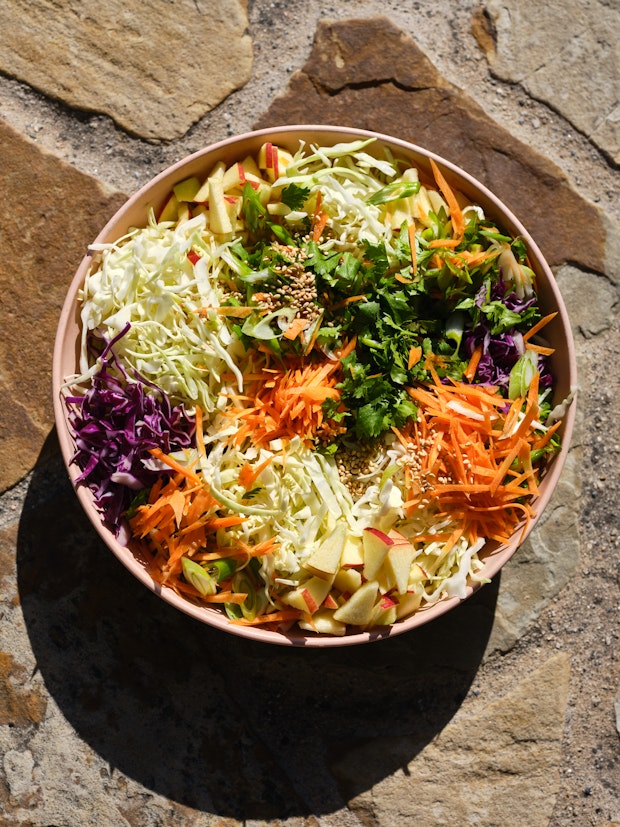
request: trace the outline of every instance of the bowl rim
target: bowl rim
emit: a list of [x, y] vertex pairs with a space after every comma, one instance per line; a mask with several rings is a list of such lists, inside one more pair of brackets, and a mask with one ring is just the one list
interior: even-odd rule
[[[279, 645], [314, 648], [351, 646], [390, 638], [415, 629], [447, 613], [480, 589], [482, 583], [468, 583], [465, 598], [444, 598], [386, 627], [350, 632], [341, 637], [307, 632], [296, 627], [292, 632], [276, 632], [256, 627], [232, 624], [222, 610], [200, 606], [155, 582], [130, 547], [121, 544], [104, 525], [88, 488], [75, 482], [79, 472], [71, 462], [74, 446], [61, 391], [65, 376], [66, 331], [75, 315], [77, 295], [92, 261], [92, 253], [87, 251], [71, 281], [59, 316], [52, 360], [53, 407], [61, 454], [73, 488], [84, 511], [100, 537], [117, 558], [142, 584], [169, 604], [197, 620], [227, 633], [256, 641]], [[227, 137], [204, 147], [166, 167], [132, 194], [105, 224], [90, 245], [112, 240], [120, 234], [109, 237], [112, 230], [122, 222], [153, 191], [168, 181], [176, 183], [182, 170], [223, 153], [241, 143], [271, 141], [303, 135], [307, 145], [315, 140], [309, 136], [325, 136], [333, 144], [337, 135], [343, 141], [371, 138], [403, 153], [418, 162], [418, 157], [436, 162], [448, 180], [457, 180], [456, 187], [473, 190], [497, 213], [504, 228], [509, 224], [510, 234], [522, 237], [531, 256], [544, 277], [546, 292], [550, 294], [559, 313], [555, 323], [560, 325], [566, 339], [563, 360], [567, 366], [568, 387], [572, 391], [578, 386], [574, 342], [567, 310], [553, 273], [533, 238], [512, 210], [479, 180], [449, 160], [417, 144], [380, 132], [345, 126], [313, 124], [292, 124], [258, 129]], [[561, 451], [555, 457], [541, 484], [541, 493], [535, 502], [536, 512], [529, 526], [516, 532], [509, 543], [492, 549], [484, 554], [484, 567], [480, 574], [491, 581], [510, 559], [538, 522], [556, 487], [568, 454], [576, 417], [576, 406], [574, 398], [563, 416]]]

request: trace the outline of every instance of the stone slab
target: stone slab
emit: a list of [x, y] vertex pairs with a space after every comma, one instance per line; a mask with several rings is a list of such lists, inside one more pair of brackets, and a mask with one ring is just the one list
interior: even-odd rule
[[620, 5], [604, 0], [548, 0], [544, 4], [534, 0], [491, 0], [484, 6], [492, 27], [492, 43], [488, 44], [487, 54], [493, 73], [504, 81], [521, 85], [526, 92], [558, 112], [582, 132], [617, 165], [620, 161]]
[[[293, 75], [286, 92], [275, 99], [256, 126], [315, 122], [364, 128], [396, 136], [427, 148], [460, 166], [487, 186], [510, 207], [538, 243], [551, 266], [571, 261], [596, 272], [605, 271], [605, 231], [603, 218], [597, 208], [579, 195], [559, 168], [517, 139], [491, 119], [473, 99], [441, 77], [415, 42], [385, 17], [340, 22], [324, 21], [318, 26], [313, 49], [304, 67]], [[588, 226], [590, 243], [585, 248], [575, 226]], [[390, 54], [389, 73], [385, 70], [385, 60], [377, 67], [378, 55]]]
[[109, 115], [120, 127], [144, 138], [170, 140], [184, 135], [191, 125], [249, 80], [252, 63], [252, 43], [247, 31], [247, 0], [181, 0], [164, 3], [153, 0], [88, 0], [78, 3], [50, 0], [7, 0], [3, 5], [0, 32], [0, 70], [71, 107]]
[[31, 469], [53, 424], [51, 389], [52, 354], [57, 324], [66, 292], [87, 247], [125, 198], [124, 194], [106, 192], [99, 182], [40, 149], [0, 120], [0, 143], [2, 150], [0, 169], [0, 242], [3, 250], [0, 259], [0, 307], [2, 315], [2, 334], [0, 338], [0, 392], [3, 402], [0, 418], [0, 454], [4, 459], [0, 466], [0, 492], [12, 486]]
[[[403, 760], [402, 769], [369, 791], [349, 798], [349, 805], [364, 824], [391, 825], [415, 823], [473, 825], [477, 827], [495, 827], [506, 822], [506, 802], [510, 801], [510, 823], [532, 827], [548, 827], [559, 785], [562, 740], [569, 681], [569, 658], [561, 653], [538, 666], [503, 697], [491, 703], [477, 714], [451, 722], [428, 746], [422, 746], [414, 761]], [[357, 788], [362, 777], [383, 749], [412, 751], [414, 746], [405, 739], [387, 742], [373, 741], [346, 754], [334, 768], [346, 792]]]

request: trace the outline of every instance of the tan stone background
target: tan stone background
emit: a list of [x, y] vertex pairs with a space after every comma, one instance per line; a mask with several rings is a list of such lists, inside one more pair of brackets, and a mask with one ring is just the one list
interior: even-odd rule
[[[188, 0], [94, 3], [5, 0], [0, 31], [0, 387], [3, 401], [0, 431], [0, 826], [291, 825], [501, 825], [559, 827], [620, 823], [619, 537], [618, 460], [620, 456], [618, 294], [620, 259], [618, 150], [620, 7], [609, 0], [436, 0], [405, 3], [351, 0], [327, 6], [311, 0]], [[422, 144], [463, 166], [506, 200], [538, 241], [555, 272], [571, 316], [580, 368], [579, 427], [561, 483], [542, 523], [498, 579], [440, 622], [392, 641], [335, 653], [276, 651], [204, 629], [143, 591], [109, 555], [81, 513], [60, 461], [51, 408], [50, 359], [63, 296], [86, 246], [126, 196], [166, 166], [212, 141], [259, 126], [296, 122], [338, 123], [374, 129]]]

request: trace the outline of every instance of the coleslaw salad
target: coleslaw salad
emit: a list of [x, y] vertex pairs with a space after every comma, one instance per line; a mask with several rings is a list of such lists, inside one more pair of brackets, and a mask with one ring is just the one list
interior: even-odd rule
[[217, 164], [204, 181], [187, 179], [175, 187], [163, 211], [113, 243], [98, 246], [80, 298], [82, 338], [78, 375], [66, 378], [66, 404], [77, 447], [74, 459], [112, 531], [144, 549], [153, 578], [197, 603], [220, 604], [234, 623], [281, 629], [297, 622], [303, 629], [334, 635], [387, 625], [447, 596], [465, 597], [466, 584], [480, 578], [482, 549], [489, 538], [504, 542], [530, 519], [540, 480], [558, 447], [559, 412], [551, 410], [552, 379], [543, 329], [553, 316], [542, 316], [524, 246], [451, 189], [435, 164], [431, 181], [389, 154], [374, 158], [371, 139], [326, 147], [301, 145], [295, 154], [267, 142], [258, 154], [231, 165]]

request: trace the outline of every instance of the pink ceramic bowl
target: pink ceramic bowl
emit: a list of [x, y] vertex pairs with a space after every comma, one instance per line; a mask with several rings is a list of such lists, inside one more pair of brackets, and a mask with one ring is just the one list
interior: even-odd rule
[[[229, 163], [255, 153], [266, 140], [294, 151], [301, 142], [327, 145], [369, 137], [390, 148], [393, 154], [406, 159], [431, 178], [430, 157], [439, 163], [449, 183], [484, 209], [487, 216], [497, 221], [509, 234], [522, 237], [527, 245], [530, 262], [536, 275], [539, 299], [544, 313], [558, 310], [557, 316], [545, 329], [545, 336], [555, 350], [551, 365], [556, 382], [554, 403], [564, 400], [576, 385], [576, 363], [570, 326], [565, 306], [552, 272], [532, 238], [517, 218], [491, 191], [461, 169], [427, 150], [396, 138], [357, 129], [312, 125], [280, 127], [260, 130], [224, 140], [201, 150], [165, 170], [132, 196], [110, 220], [96, 239], [97, 243], [111, 242], [123, 235], [129, 227], [145, 225], [149, 206], [158, 214], [174, 184], [191, 176], [204, 177], [218, 159]], [[86, 255], [72, 281], [60, 316], [53, 358], [53, 386], [55, 417], [62, 454], [82, 507], [107, 546], [138, 580], [169, 603], [199, 621], [227, 632], [259, 641], [285, 645], [313, 647], [336, 647], [360, 644], [400, 634], [427, 623], [456, 607], [461, 601], [457, 598], [445, 599], [387, 627], [335, 637], [302, 631], [296, 627], [287, 633], [231, 624], [222, 610], [199, 607], [177, 595], [173, 590], [155, 583], [146, 570], [144, 561], [132, 548], [121, 545], [103, 524], [88, 489], [74, 482], [80, 471], [70, 462], [74, 452], [74, 444], [60, 390], [64, 378], [77, 372], [80, 326], [77, 296], [91, 262], [91, 255]], [[561, 433], [563, 446], [541, 484], [539, 498], [535, 504], [536, 516], [529, 526], [531, 530], [549, 502], [564, 465], [575, 420], [575, 407], [572, 403], [564, 418]], [[488, 545], [481, 554], [485, 564], [480, 576], [492, 579], [510, 559], [525, 537], [519, 530], [507, 545]], [[468, 597], [480, 586], [471, 583], [466, 591]]]

